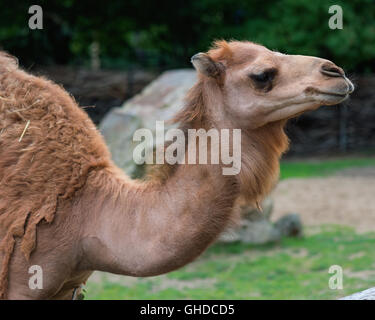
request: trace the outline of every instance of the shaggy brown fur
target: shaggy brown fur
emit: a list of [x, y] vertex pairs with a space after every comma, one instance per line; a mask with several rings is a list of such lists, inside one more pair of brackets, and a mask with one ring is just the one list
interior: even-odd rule
[[[74, 288], [86, 280], [94, 269], [132, 276], [148, 276], [162, 274], [183, 266], [201, 254], [234, 218], [239, 199], [256, 204], [268, 193], [276, 181], [279, 173], [278, 160], [289, 144], [283, 130], [286, 119], [324, 104], [335, 104], [354, 89], [340, 69], [330, 62], [319, 58], [281, 55], [249, 42], [226, 42], [220, 41], [208, 53], [195, 55], [193, 63], [199, 72], [199, 80], [187, 95], [185, 107], [175, 118], [183, 129], [242, 129], [242, 164], [240, 173], [235, 176], [223, 176], [222, 165], [207, 164], [164, 166], [148, 181], [132, 181], [113, 164], [102, 138], [89, 118], [63, 89], [45, 79], [29, 75], [19, 69], [13, 58], [0, 53], [0, 297], [28, 299], [70, 298]], [[31, 263], [41, 265], [44, 271], [45, 288], [39, 291], [28, 288], [27, 268]], [[271, 69], [278, 72], [271, 91], [263, 89], [253, 78], [254, 74]], [[11, 279], [7, 288], [7, 275]], [[329, 71], [322, 71], [324, 65]]]
[[[12, 253], [16, 237], [22, 238], [22, 250], [27, 260], [36, 245], [36, 227], [39, 222], [52, 222], [60, 199], [67, 199], [83, 186], [90, 171], [94, 169], [108, 166], [110, 159], [109, 153], [102, 139], [94, 125], [84, 112], [76, 106], [71, 97], [60, 87], [45, 79], [32, 76], [18, 69], [15, 60], [2, 53], [0, 59], [0, 180], [0, 227], [6, 235], [0, 242], [0, 251], [3, 255], [0, 266], [0, 297], [4, 297], [6, 285], [7, 269]], [[22, 134], [29, 120], [29, 125], [21, 140]]]

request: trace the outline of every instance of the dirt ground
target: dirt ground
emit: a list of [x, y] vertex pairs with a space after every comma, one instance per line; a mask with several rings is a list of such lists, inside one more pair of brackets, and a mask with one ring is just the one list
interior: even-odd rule
[[274, 201], [274, 210], [272, 216], [272, 220], [276, 220], [284, 214], [292, 212], [299, 213], [302, 219], [304, 225], [338, 224], [351, 226], [360, 232], [375, 231], [375, 167], [368, 168], [348, 169], [340, 172], [332, 176], [319, 178], [297, 179], [289, 179], [279, 182], [272, 194]]

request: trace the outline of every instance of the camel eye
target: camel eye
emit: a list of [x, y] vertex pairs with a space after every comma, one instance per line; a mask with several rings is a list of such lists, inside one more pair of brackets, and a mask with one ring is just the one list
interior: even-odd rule
[[262, 72], [264, 73], [256, 74], [251, 75], [251, 78], [256, 81], [259, 82], [266, 82], [270, 80], [270, 77], [268, 73], [266, 72]]
[[260, 89], [267, 89], [267, 91], [271, 90], [272, 86], [272, 81], [274, 78], [276, 74], [276, 69], [272, 68], [259, 73], [253, 73], [249, 75], [250, 79], [254, 82], [255, 86]]

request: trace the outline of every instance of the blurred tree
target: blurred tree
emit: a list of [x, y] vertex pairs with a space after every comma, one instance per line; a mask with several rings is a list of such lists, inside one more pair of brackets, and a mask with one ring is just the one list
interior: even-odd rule
[[[215, 38], [247, 40], [261, 43], [272, 49], [291, 54], [296, 53], [321, 56], [330, 59], [350, 70], [360, 72], [375, 72], [375, 5], [373, 0], [342, 1], [330, 0], [283, 0], [279, 1], [243, 0], [209, 0], [191, 1], [173, 0], [143, 1], [135, 0], [100, 2], [84, 0], [66, 0], [32, 1], [19, 0], [11, 6], [3, 5], [0, 14], [0, 46], [20, 58], [24, 65], [36, 64], [89, 64], [89, 45], [96, 41], [100, 44], [101, 60], [103, 67], [127, 67], [141, 65], [148, 67], [170, 68], [188, 66], [190, 56], [199, 51], [205, 50]], [[44, 30], [29, 30], [28, 25], [28, 7], [33, 4], [39, 4], [44, 10]], [[344, 15], [344, 28], [340, 30], [331, 30], [328, 26], [329, 15], [328, 8], [334, 4], [342, 5]]]

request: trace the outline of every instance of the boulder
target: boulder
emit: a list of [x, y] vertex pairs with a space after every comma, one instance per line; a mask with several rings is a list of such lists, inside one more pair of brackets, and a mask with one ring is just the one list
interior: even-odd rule
[[[133, 135], [136, 130], [142, 128], [147, 128], [151, 130], [155, 133], [155, 122], [163, 120], [166, 121], [171, 119], [183, 106], [183, 100], [188, 90], [193, 86], [197, 79], [196, 72], [192, 69], [180, 69], [165, 72], [159, 77], [143, 89], [141, 93], [126, 101], [122, 107], [118, 108], [114, 108], [105, 116], [100, 125], [100, 129], [110, 149], [113, 159], [117, 165], [126, 171], [131, 177], [138, 177], [143, 174], [142, 168], [134, 163], [133, 158], [133, 150], [136, 145], [133, 141]], [[165, 122], [165, 131], [173, 126]]]
[[291, 237], [298, 237], [302, 236], [302, 230], [303, 232], [302, 223], [300, 217], [297, 213], [290, 213], [285, 215], [275, 222], [275, 228], [279, 231], [282, 236]]
[[279, 241], [283, 237], [298, 237], [302, 236], [302, 224], [299, 215], [295, 213], [286, 214], [274, 223], [272, 223], [270, 219], [273, 208], [273, 200], [270, 198], [266, 198], [261, 205], [262, 210], [254, 209], [247, 207], [242, 207], [242, 218], [238, 226], [228, 229], [219, 237], [218, 241], [225, 243], [239, 242], [251, 244], [262, 244]]

